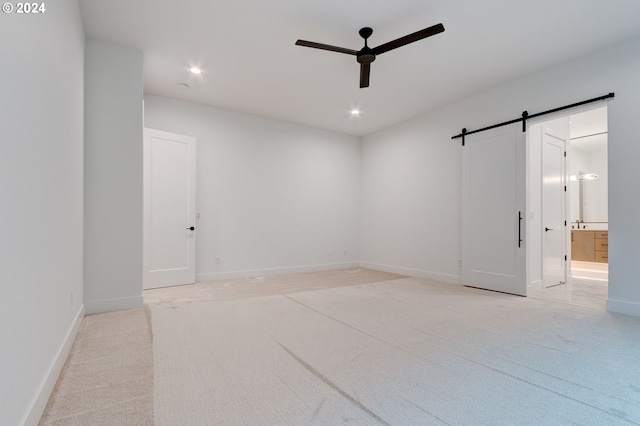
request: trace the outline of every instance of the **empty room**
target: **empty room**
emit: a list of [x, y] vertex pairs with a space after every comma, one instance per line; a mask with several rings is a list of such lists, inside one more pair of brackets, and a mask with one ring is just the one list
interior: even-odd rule
[[637, 0], [538, 2], [443, 0], [354, 1], [230, 0], [47, 0], [33, 3], [5, 2], [0, 15], [0, 182], [2, 230], [0, 236], [0, 357], [0, 425], [549, 425], [640, 424], [640, 202], [640, 142], [635, 126], [640, 108], [640, 6]]

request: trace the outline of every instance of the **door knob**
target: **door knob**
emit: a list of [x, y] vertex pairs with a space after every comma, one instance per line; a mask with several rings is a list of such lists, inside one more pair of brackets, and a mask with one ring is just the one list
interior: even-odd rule
[[553, 230], [553, 229], [546, 227], [545, 228], [545, 232], [547, 232], [551, 230]]
[[195, 229], [196, 228], [192, 226], [185, 229], [188, 229], [186, 230], [194, 231]]

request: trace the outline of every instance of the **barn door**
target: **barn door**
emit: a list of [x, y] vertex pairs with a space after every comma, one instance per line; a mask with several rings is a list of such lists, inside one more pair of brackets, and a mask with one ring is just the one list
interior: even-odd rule
[[520, 124], [511, 125], [467, 136], [465, 145], [462, 149], [463, 224], [462, 229], [462, 279], [464, 285], [519, 295], [526, 296], [526, 252], [524, 239], [526, 222], [525, 206], [526, 198], [525, 176], [526, 168], [526, 138]]

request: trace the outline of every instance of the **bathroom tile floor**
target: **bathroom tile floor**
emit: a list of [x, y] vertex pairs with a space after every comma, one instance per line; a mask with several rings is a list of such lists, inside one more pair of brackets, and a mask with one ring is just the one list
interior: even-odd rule
[[562, 303], [587, 307], [603, 310], [606, 310], [606, 301], [608, 293], [608, 264], [584, 262], [574, 262], [572, 264], [572, 278], [569, 283], [550, 287], [545, 289], [534, 289], [530, 291], [529, 297]]

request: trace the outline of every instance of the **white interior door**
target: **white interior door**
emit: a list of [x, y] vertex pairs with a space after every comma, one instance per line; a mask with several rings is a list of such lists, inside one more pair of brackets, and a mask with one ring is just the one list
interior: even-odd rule
[[195, 283], [195, 238], [196, 200], [195, 196], [196, 162], [196, 142], [194, 138], [151, 129], [144, 129], [144, 273], [143, 280], [145, 289]]
[[566, 204], [565, 155], [567, 141], [557, 133], [545, 127], [542, 133], [542, 217], [543, 287], [548, 287], [566, 282], [567, 264], [565, 257], [567, 253], [566, 246], [566, 216], [565, 212]]
[[524, 238], [526, 222], [525, 207], [526, 198], [525, 171], [526, 136], [519, 123], [468, 136], [465, 145], [462, 149], [462, 169], [463, 179], [462, 280], [465, 285], [519, 295], [526, 296], [526, 251]]

